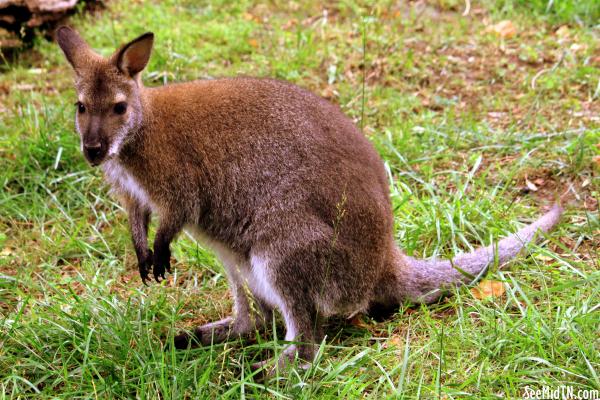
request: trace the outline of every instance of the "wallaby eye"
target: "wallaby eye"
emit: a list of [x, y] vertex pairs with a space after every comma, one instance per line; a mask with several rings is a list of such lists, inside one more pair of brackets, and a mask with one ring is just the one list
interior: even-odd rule
[[82, 102], [76, 102], [76, 105], [79, 113], [81, 114], [85, 113], [86, 109]]
[[122, 115], [126, 112], [127, 108], [127, 103], [125, 102], [119, 102], [114, 105], [114, 112], [117, 114]]

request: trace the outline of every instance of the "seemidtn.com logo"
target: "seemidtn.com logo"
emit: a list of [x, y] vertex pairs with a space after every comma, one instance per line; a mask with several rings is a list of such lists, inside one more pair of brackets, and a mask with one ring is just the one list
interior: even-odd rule
[[540, 388], [533, 388], [527, 385], [523, 390], [523, 399], [550, 400], [600, 400], [600, 391], [596, 389], [578, 389], [573, 386], [563, 385], [557, 387], [543, 386]]

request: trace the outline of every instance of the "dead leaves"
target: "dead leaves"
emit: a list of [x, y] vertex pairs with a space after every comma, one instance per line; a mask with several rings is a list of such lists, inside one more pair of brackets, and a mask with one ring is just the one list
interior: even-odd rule
[[561, 39], [565, 39], [569, 38], [570, 34], [570, 30], [568, 26], [567, 25], [563, 25], [557, 29], [555, 33], [557, 37], [558, 37]]
[[[600, 168], [600, 155], [595, 155], [592, 159], [593, 164], [595, 164], [595, 166]], [[594, 146], [598, 149], [600, 149], [600, 143], [598, 143]]]
[[383, 343], [382, 348], [385, 349], [392, 348], [390, 349], [398, 350], [402, 349], [405, 345], [404, 339], [399, 335], [398, 334], [394, 334], [391, 336]]
[[349, 318], [349, 322], [352, 326], [363, 329], [369, 329], [370, 325], [365, 321], [364, 314], [359, 313]]
[[495, 34], [502, 38], [508, 39], [513, 37], [517, 35], [517, 30], [515, 26], [512, 21], [508, 20], [504, 20], [492, 25], [491, 25], [486, 28], [486, 32]]
[[537, 192], [546, 182], [544, 178], [538, 178], [531, 180], [526, 176], [525, 177], [525, 182], [526, 188], [522, 191], [526, 192], [530, 192], [529, 191], [533, 192]]
[[533, 191], [537, 191], [538, 189], [538, 187], [532, 182], [527, 179], [526, 180], [526, 185], [529, 190]]
[[480, 300], [490, 298], [501, 297], [505, 291], [505, 287], [503, 282], [488, 280], [483, 280], [479, 282], [478, 286], [470, 289], [471, 292], [474, 297]]
[[281, 27], [284, 30], [289, 30], [297, 26], [298, 24], [298, 20], [294, 18], [293, 18], [289, 20]]

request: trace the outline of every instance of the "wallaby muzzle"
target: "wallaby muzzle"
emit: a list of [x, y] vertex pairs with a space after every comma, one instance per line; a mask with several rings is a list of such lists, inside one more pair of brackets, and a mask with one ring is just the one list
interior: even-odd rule
[[96, 142], [84, 143], [83, 148], [83, 152], [86, 158], [92, 166], [96, 166], [100, 164], [104, 160], [106, 156], [108, 147], [104, 141], [98, 141]]

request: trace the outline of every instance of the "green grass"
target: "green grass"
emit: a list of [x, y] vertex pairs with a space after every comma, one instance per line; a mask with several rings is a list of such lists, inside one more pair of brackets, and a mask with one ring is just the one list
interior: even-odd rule
[[[526, 387], [573, 385], [577, 389], [600, 389], [600, 305], [598, 172], [592, 157], [600, 155], [600, 66], [597, 21], [596, 1], [558, 2], [546, 12], [543, 2], [502, 2], [486, 8], [474, 3], [469, 16], [463, 17], [464, 2], [438, 1], [397, 6], [391, 2], [330, 4], [324, 17], [322, 2], [274, 2], [267, 6], [250, 3], [172, 1], [141, 3], [116, 0], [98, 14], [77, 16], [71, 21], [95, 47], [107, 55], [118, 44], [148, 30], [156, 32], [156, 47], [145, 78], [148, 85], [205, 77], [245, 74], [286, 79], [332, 99], [362, 127], [387, 163], [399, 244], [412, 256], [451, 256], [509, 233], [538, 216], [541, 208], [563, 194], [568, 208], [558, 228], [500, 271], [492, 271], [488, 278], [505, 282], [505, 295], [479, 301], [464, 287], [437, 305], [418, 307], [403, 305], [389, 318], [356, 326], [340, 320], [331, 322], [316, 362], [311, 370], [293, 369], [266, 383], [254, 376], [249, 365], [281, 352], [281, 326], [249, 343], [236, 342], [176, 353], [163, 345], [180, 330], [228, 315], [231, 305], [224, 273], [216, 258], [183, 235], [174, 246], [175, 272], [166, 283], [145, 288], [140, 281], [123, 211], [109, 195], [100, 173], [83, 162], [73, 124], [71, 72], [57, 46], [42, 39], [0, 71], [0, 398], [430, 398], [519, 398]], [[519, 30], [514, 38], [503, 39], [486, 32], [486, 25], [502, 19], [512, 19]], [[561, 38], [555, 32], [557, 23], [569, 25], [569, 35]], [[526, 192], [526, 181], [533, 182], [539, 190]]]
[[600, 24], [600, 6], [597, 2], [591, 1], [567, 0], [498, 0], [494, 6], [502, 12], [522, 12], [531, 13], [553, 24], [564, 24], [575, 23], [583, 25], [591, 26]]

